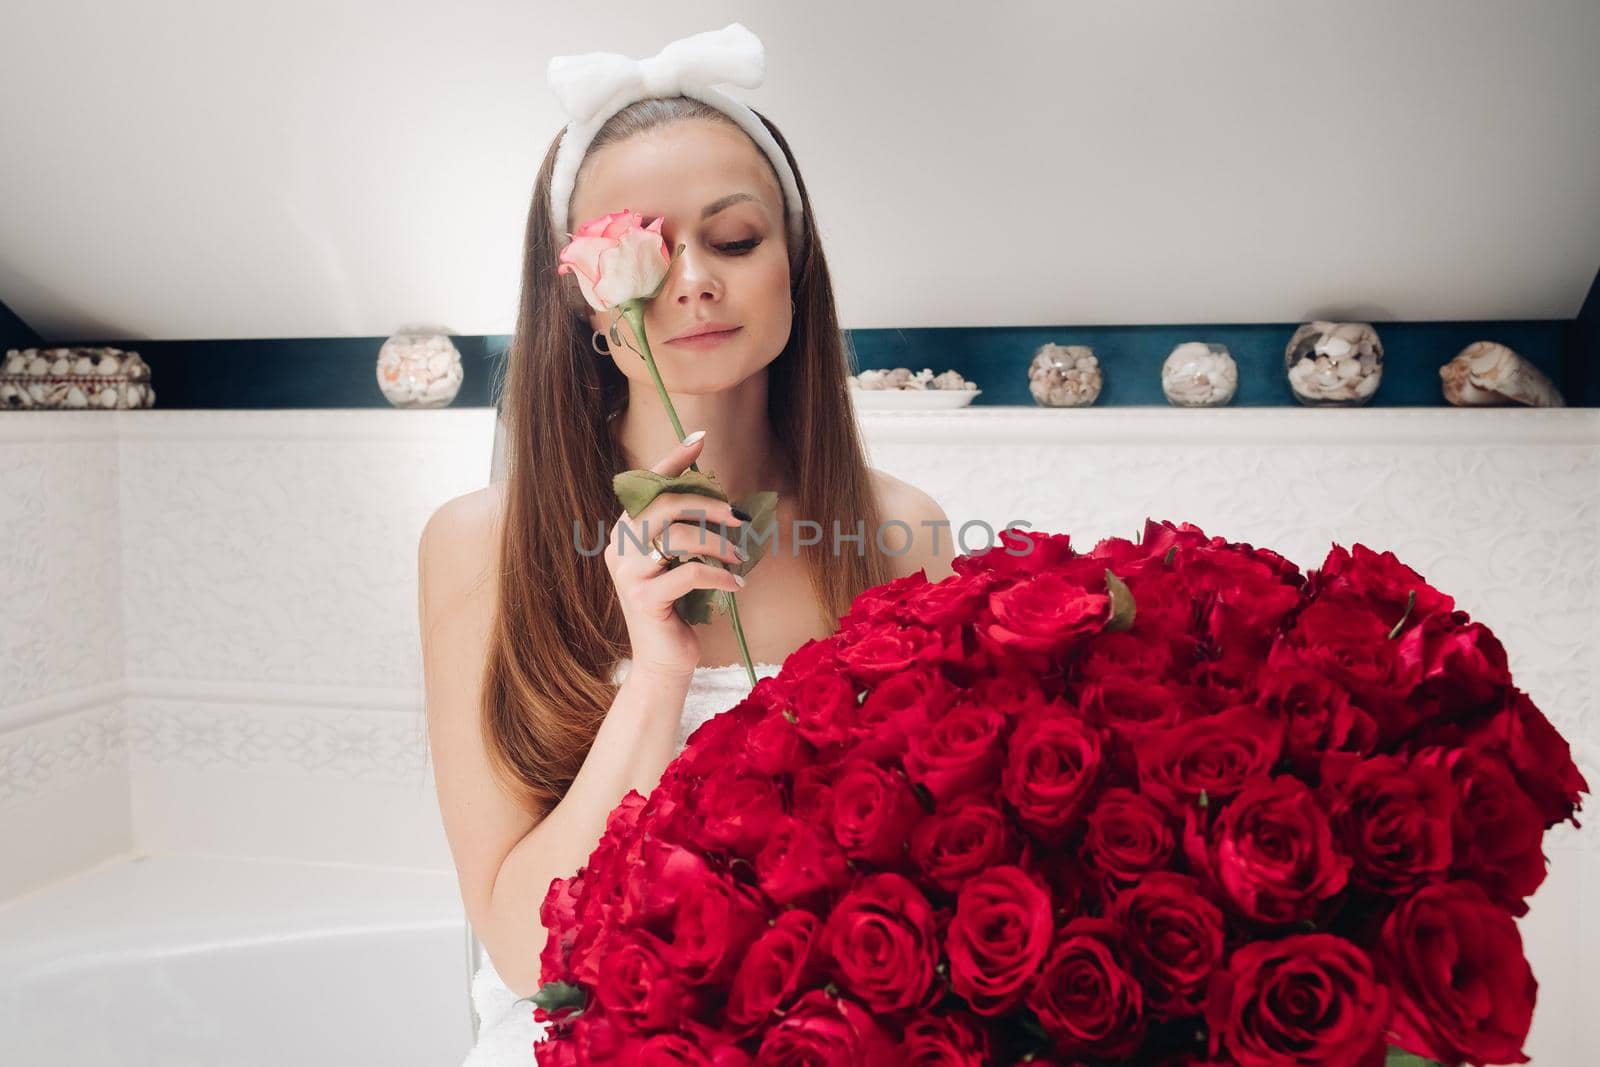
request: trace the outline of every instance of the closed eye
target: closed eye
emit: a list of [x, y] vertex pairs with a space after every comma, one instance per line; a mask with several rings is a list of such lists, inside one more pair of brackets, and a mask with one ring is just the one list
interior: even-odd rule
[[759, 239], [749, 239], [744, 241], [721, 245], [717, 246], [719, 250], [729, 254], [737, 255], [746, 253], [752, 250], [760, 243]]

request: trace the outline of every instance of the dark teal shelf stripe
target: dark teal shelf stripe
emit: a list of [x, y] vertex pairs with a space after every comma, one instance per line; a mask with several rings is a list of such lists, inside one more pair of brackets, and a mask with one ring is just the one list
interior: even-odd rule
[[[1227, 344], [1241, 371], [1235, 406], [1294, 406], [1282, 367], [1284, 349], [1297, 324], [1276, 324], [862, 329], [846, 331], [858, 368], [905, 366], [911, 369], [956, 370], [983, 387], [975, 405], [1032, 404], [1025, 373], [1036, 347], [1048, 341], [1093, 346], [1106, 377], [1099, 406], [1164, 405], [1159, 369], [1173, 347], [1190, 339]], [[137, 351], [151, 366], [159, 409], [388, 407], [376, 384], [375, 361], [383, 337], [191, 341], [77, 341], [58, 344], [107, 345]], [[1510, 345], [1563, 386], [1572, 405], [1600, 406], [1593, 387], [1595, 355], [1577, 342], [1594, 334], [1593, 316], [1587, 320], [1413, 323], [1374, 323], [1386, 350], [1383, 382], [1371, 406], [1444, 406], [1437, 369], [1473, 340], [1489, 339]], [[463, 357], [465, 378], [453, 407], [487, 406], [510, 339], [504, 335], [454, 336]]]

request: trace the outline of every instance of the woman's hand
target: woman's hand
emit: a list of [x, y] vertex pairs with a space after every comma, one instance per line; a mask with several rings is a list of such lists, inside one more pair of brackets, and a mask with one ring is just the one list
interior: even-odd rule
[[[708, 556], [736, 565], [743, 560], [739, 549], [720, 533], [708, 529], [707, 522], [732, 527], [742, 525], [729, 503], [695, 493], [661, 493], [635, 517], [624, 510], [610, 532], [605, 558], [621, 604], [632, 647], [631, 672], [645, 671], [662, 677], [688, 679], [700, 662], [700, 643], [692, 627], [677, 615], [673, 602], [695, 588], [737, 591], [744, 581], [729, 571], [705, 562], [685, 562], [669, 567], [649, 557], [650, 540], [658, 537], [669, 556]], [[649, 469], [668, 478], [683, 472], [694, 462], [704, 443], [703, 434], [691, 443], [678, 445]]]

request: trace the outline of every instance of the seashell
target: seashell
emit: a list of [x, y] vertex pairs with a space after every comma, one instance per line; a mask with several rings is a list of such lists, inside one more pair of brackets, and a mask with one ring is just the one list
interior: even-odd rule
[[1051, 342], [1037, 348], [1028, 370], [1029, 391], [1037, 403], [1044, 406], [1063, 407], [1091, 406], [1098, 398], [1103, 384], [1103, 375], [1091, 347], [1082, 345], [1061, 345]]
[[[136, 353], [107, 347], [63, 348], [8, 350], [0, 377], [0, 407], [27, 408], [109, 409], [153, 406], [154, 392], [149, 386], [150, 368]], [[134, 392], [129, 383], [140, 381], [144, 388]]]
[[381, 392], [394, 406], [405, 408], [433, 408], [447, 406], [456, 396], [464, 376], [459, 352], [446, 333], [433, 331], [403, 330], [389, 337], [380, 348], [376, 366], [376, 379]]
[[1335, 405], [1350, 406], [1364, 404], [1376, 393], [1381, 377], [1383, 362], [1383, 348], [1376, 332], [1369, 323], [1337, 323], [1319, 320], [1299, 326], [1285, 348], [1285, 371], [1291, 389], [1297, 400], [1306, 405]]
[[1478, 341], [1469, 345], [1440, 369], [1443, 396], [1450, 404], [1458, 406], [1500, 406], [1514, 403], [1537, 407], [1566, 407], [1561, 392], [1547, 376], [1528, 360], [1507, 346], [1492, 341]]
[[1186, 342], [1175, 347], [1164, 362], [1161, 373], [1163, 392], [1171, 405], [1187, 407], [1225, 406], [1235, 396], [1238, 380], [1237, 366], [1225, 344], [1197, 342]]
[[866, 390], [912, 390], [933, 391], [937, 390], [976, 391], [977, 386], [952, 369], [935, 375], [931, 369], [926, 367], [915, 373], [904, 367], [867, 369], [846, 378], [850, 387]]

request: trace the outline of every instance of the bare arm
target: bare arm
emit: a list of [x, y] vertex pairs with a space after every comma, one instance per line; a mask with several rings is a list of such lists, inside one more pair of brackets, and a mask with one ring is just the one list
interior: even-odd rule
[[552, 879], [570, 875], [584, 864], [603, 831], [608, 814], [631, 788], [648, 794], [674, 754], [677, 726], [690, 677], [656, 673], [637, 665], [624, 681], [568, 794], [549, 812], [530, 811], [514, 802], [495, 782], [480, 729], [481, 678], [496, 599], [491, 563], [497, 535], [493, 494], [486, 490], [449, 501], [430, 518], [419, 541], [419, 606], [429, 738], [442, 817], [468, 919], [501, 977], [521, 997], [536, 991], [545, 932], [537, 913]]
[[[608, 815], [631, 789], [649, 795], [675, 754], [676, 729], [689, 683], [687, 679], [654, 678], [641, 671], [627, 676], [596, 736], [596, 740], [566, 796], [516, 844], [500, 866], [490, 897], [487, 933], [480, 936], [507, 985], [520, 996], [529, 995], [539, 987], [539, 956], [547, 936], [537, 914], [553, 878], [569, 876], [583, 866], [603, 833]], [[502, 954], [489, 947], [494, 936]]]

